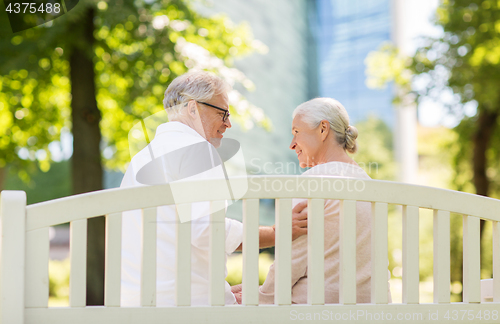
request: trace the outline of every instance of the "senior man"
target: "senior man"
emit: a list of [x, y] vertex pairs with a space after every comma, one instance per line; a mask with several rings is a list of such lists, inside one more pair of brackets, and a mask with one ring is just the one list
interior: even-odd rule
[[[222, 79], [210, 73], [201, 71], [188, 73], [173, 80], [165, 92], [164, 105], [170, 121], [157, 127], [155, 137], [148, 146], [134, 156], [123, 178], [121, 187], [139, 186], [149, 184], [173, 183], [179, 180], [209, 178], [221, 170], [222, 162], [214, 163], [215, 148], [219, 147], [226, 130], [231, 127], [229, 116], [227, 92], [230, 88]], [[177, 219], [174, 206], [162, 206], [157, 208], [157, 306], [173, 305], [175, 295], [175, 223]], [[192, 204], [192, 215], [191, 292], [191, 305], [208, 305], [209, 285], [209, 220], [208, 203]], [[137, 210], [123, 213], [122, 244], [122, 259], [121, 306], [140, 306], [141, 212]], [[243, 231], [242, 224], [236, 220], [225, 218], [225, 248], [226, 256], [241, 248]], [[293, 209], [292, 240], [307, 233], [305, 203]], [[260, 248], [274, 246], [275, 231], [273, 227], [262, 225], [259, 229]], [[225, 304], [234, 304], [236, 300], [227, 281], [225, 287]]]

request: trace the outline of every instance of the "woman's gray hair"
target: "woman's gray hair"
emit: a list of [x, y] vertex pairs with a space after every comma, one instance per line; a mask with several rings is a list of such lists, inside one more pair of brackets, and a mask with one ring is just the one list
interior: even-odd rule
[[206, 71], [195, 71], [193, 72], [189, 72], [174, 79], [165, 91], [163, 103], [165, 108], [169, 114], [169, 120], [171, 115], [175, 116], [183, 106], [180, 105], [192, 100], [201, 101], [208, 101], [218, 94], [227, 93], [230, 89], [229, 84], [214, 74]]
[[355, 153], [357, 150], [356, 138], [358, 137], [358, 130], [353, 126], [349, 125], [349, 117], [346, 110], [341, 103], [334, 99], [330, 98], [316, 98], [299, 105], [293, 112], [292, 118], [294, 118], [298, 115], [301, 116], [302, 120], [313, 129], [318, 127], [322, 120], [328, 120], [330, 127], [334, 132], [338, 143], [346, 150], [351, 153]]

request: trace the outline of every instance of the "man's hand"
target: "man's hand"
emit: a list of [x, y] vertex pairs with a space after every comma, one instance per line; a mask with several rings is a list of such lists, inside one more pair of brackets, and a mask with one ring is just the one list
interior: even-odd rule
[[233, 294], [237, 293], [241, 293], [242, 289], [242, 284], [236, 284], [238, 285], [231, 286], [231, 291]]
[[238, 285], [231, 286], [231, 291], [234, 295], [238, 304], [241, 304], [242, 302], [242, 284], [238, 284]]

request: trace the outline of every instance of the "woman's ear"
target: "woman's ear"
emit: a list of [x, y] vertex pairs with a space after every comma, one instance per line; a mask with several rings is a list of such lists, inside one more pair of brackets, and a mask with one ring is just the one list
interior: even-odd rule
[[327, 137], [329, 133], [330, 129], [330, 126], [328, 121], [326, 120], [322, 120], [320, 124], [320, 128], [321, 140], [324, 141]]

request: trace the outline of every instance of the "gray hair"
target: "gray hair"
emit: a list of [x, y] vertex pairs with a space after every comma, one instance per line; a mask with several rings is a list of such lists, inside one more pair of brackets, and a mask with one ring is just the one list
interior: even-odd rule
[[186, 103], [191, 100], [202, 101], [207, 101], [219, 94], [225, 93], [230, 90], [229, 84], [214, 74], [206, 71], [195, 71], [193, 72], [189, 72], [174, 79], [165, 91], [163, 103], [166, 110], [175, 116], [182, 107], [181, 104]]
[[299, 105], [294, 111], [292, 116], [294, 119], [297, 115], [301, 116], [303, 121], [313, 129], [319, 126], [322, 120], [326, 120], [330, 123], [330, 128], [334, 131], [337, 142], [346, 150], [351, 153], [355, 153], [357, 149], [356, 139], [358, 136], [358, 130], [353, 126], [349, 125], [349, 117], [346, 110], [341, 103], [334, 99], [330, 98], [315, 98]]

